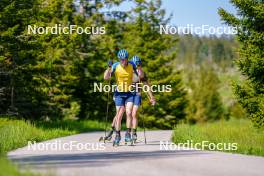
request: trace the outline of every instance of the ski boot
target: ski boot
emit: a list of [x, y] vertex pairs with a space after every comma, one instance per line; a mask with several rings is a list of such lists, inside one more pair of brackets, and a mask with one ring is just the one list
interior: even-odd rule
[[116, 135], [114, 141], [113, 142], [113, 146], [119, 146], [121, 138], [121, 136], [120, 135]]
[[125, 144], [130, 143], [128, 142], [132, 142], [131, 135], [131, 134], [127, 132], [125, 135]]
[[132, 135], [132, 143], [133, 145], [136, 144], [137, 139], [137, 135], [138, 134], [134, 133]]

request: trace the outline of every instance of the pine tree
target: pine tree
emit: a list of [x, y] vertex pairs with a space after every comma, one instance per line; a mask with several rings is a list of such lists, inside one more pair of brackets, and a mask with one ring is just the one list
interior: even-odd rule
[[209, 62], [205, 62], [200, 66], [190, 72], [188, 82], [189, 82], [190, 92], [188, 96], [189, 100], [189, 105], [187, 109], [187, 121], [190, 123], [213, 121], [218, 120], [224, 117], [224, 110], [222, 102], [220, 95], [218, 91], [220, 82], [218, 77], [215, 71]]
[[227, 12], [223, 9], [219, 9], [219, 13], [222, 18], [226, 23], [230, 25], [238, 28], [238, 32], [237, 37], [241, 45], [240, 54], [240, 58], [236, 62], [237, 65], [242, 74], [247, 78], [242, 84], [238, 84], [234, 85], [234, 92], [239, 102], [245, 109], [248, 113], [255, 126], [260, 127], [264, 127], [264, 60], [264, 53], [263, 55], [264, 45], [264, 4], [263, 0], [231, 0], [230, 2], [237, 8], [238, 12], [238, 17], [234, 16], [234, 15]]
[[0, 61], [1, 71], [6, 72], [0, 76], [6, 75], [6, 82], [1, 81], [4, 92], [4, 99], [0, 101], [3, 105], [1, 109], [2, 113], [6, 113], [12, 115], [20, 115], [34, 118], [38, 113], [41, 108], [46, 108], [40, 105], [38, 101], [40, 99], [45, 100], [45, 96], [36, 87], [36, 83], [33, 78], [35, 71], [31, 68], [35, 63], [35, 58], [39, 49], [39, 43], [35, 41], [27, 35], [25, 30], [28, 24], [35, 22], [35, 14], [37, 10], [38, 1], [34, 0], [27, 1], [23, 0], [19, 0], [7, 1], [5, 0], [0, 2], [0, 49]]

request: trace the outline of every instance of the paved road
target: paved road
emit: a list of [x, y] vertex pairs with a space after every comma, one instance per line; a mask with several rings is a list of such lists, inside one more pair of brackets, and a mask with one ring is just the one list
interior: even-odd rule
[[[259, 157], [217, 152], [202, 151], [190, 149], [160, 150], [160, 141], [170, 141], [172, 131], [147, 131], [147, 138], [148, 142], [146, 146], [143, 141], [143, 133], [139, 133], [139, 143], [135, 146], [125, 146], [124, 144], [118, 147], [113, 147], [110, 142], [105, 145], [96, 143], [103, 132], [86, 133], [60, 138], [40, 143], [38, 143], [38, 149], [29, 149], [26, 147], [9, 152], [8, 157], [13, 161], [19, 164], [22, 169], [29, 168], [37, 172], [65, 176], [91, 175], [92, 176], [115, 176], [119, 175], [134, 176], [145, 175], [158, 176], [162, 175], [205, 176], [237, 176], [263, 176], [264, 172], [264, 157]], [[65, 147], [72, 142], [73, 146], [72, 151]], [[64, 145], [65, 150], [53, 148], [58, 143], [57, 147]], [[75, 145], [78, 144], [80, 149], [86, 145], [87, 150], [83, 149], [79, 151]], [[47, 147], [46, 150], [42, 147]]]

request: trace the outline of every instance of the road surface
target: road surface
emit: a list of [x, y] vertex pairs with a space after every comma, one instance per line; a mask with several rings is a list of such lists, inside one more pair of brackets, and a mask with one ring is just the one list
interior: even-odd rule
[[[201, 176], [263, 176], [264, 172], [264, 157], [248, 156], [245, 155], [206, 151], [182, 148], [178, 149], [172, 144], [170, 150], [164, 150], [167, 141], [169, 145], [172, 131], [146, 131], [147, 139], [147, 145], [144, 144], [144, 137], [142, 132], [138, 133], [139, 143], [135, 146], [127, 146], [122, 144], [118, 147], [113, 147], [111, 143], [102, 144], [97, 142], [103, 132], [98, 132], [86, 133], [59, 138], [35, 144], [39, 148], [26, 147], [15, 150], [8, 153], [9, 159], [18, 164], [21, 169], [30, 169], [35, 172], [44, 173], [61, 176], [77, 176], [81, 175], [102, 176], [115, 176], [119, 175], [134, 176], [155, 176], [166, 175]], [[160, 144], [161, 140], [163, 142], [162, 149]], [[71, 143], [73, 148], [69, 149]]]

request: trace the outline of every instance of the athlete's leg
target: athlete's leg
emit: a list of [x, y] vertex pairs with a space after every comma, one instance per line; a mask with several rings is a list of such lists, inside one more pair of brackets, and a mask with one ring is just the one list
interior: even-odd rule
[[114, 145], [119, 145], [119, 143], [121, 139], [121, 123], [123, 114], [125, 110], [124, 106], [117, 106], [116, 108], [118, 109], [117, 113], [115, 117], [116, 118], [115, 125], [116, 133], [114, 141]]
[[122, 112], [122, 107], [124, 112], [124, 107], [122, 106], [116, 106], [116, 114], [112, 122], [111, 128], [112, 128], [107, 135], [105, 139], [108, 140], [110, 140], [112, 137], [112, 135], [116, 129], [115, 127], [116, 125], [117, 117], [120, 112], [120, 109]]
[[126, 123], [127, 131], [125, 135], [125, 142], [130, 142], [131, 140], [131, 136], [132, 120], [132, 110], [134, 97], [132, 93], [128, 93], [128, 95], [125, 102], [126, 110]]
[[115, 129], [117, 130], [115, 131], [120, 131], [121, 129], [121, 124], [123, 113], [124, 115], [125, 107], [123, 106], [116, 106], [117, 112], [115, 117], [113, 121]]
[[132, 112], [132, 128], [135, 129], [137, 128], [138, 124], [137, 114], [139, 107], [138, 105], [133, 105]]
[[127, 102], [126, 105], [126, 124], [127, 130], [125, 136], [125, 142], [131, 142], [131, 136], [132, 120], [132, 112], [133, 102]]
[[134, 97], [134, 104], [132, 110], [132, 132], [133, 130], [132, 136], [132, 138], [135, 142], [137, 139], [137, 132], [136, 134], [137, 130], [138, 122], [137, 113], [139, 108], [141, 104], [141, 96], [140, 94], [136, 94]]
[[116, 93], [115, 98], [116, 112], [115, 121], [114, 123], [116, 131], [116, 135], [115, 137], [114, 144], [117, 144], [118, 145], [121, 139], [121, 133], [120, 135], [121, 125], [122, 117], [125, 110], [125, 106], [124, 108], [125, 103], [125, 99], [121, 96], [117, 94]]
[[126, 111], [126, 119], [127, 117], [126, 122], [126, 127], [129, 129], [133, 128], [132, 127], [132, 111], [134, 100], [134, 95], [132, 93], [128, 93], [128, 95], [125, 101]]
[[138, 124], [137, 113], [139, 108], [141, 104], [141, 100], [142, 98], [140, 94], [136, 94], [134, 97], [134, 101], [133, 102], [134, 104], [132, 110], [132, 128], [135, 129], [136, 129]]
[[126, 105], [126, 119], [127, 117], [126, 122], [126, 127], [131, 129], [132, 127], [132, 112], [133, 102], [127, 102]]

